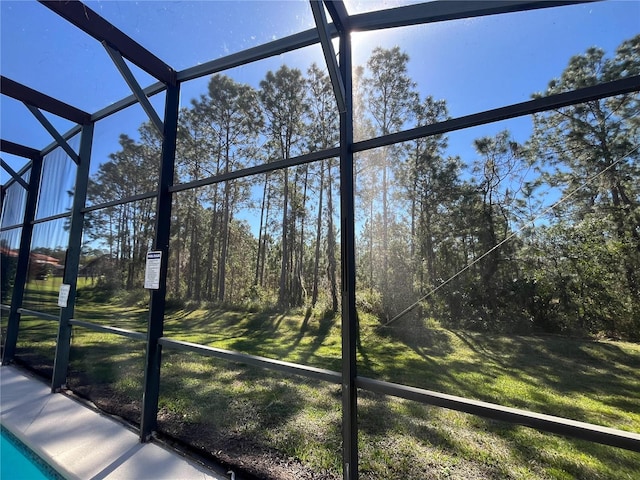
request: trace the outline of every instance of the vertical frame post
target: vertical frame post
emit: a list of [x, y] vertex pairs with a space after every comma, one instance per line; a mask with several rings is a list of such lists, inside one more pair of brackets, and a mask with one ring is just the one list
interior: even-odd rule
[[22, 306], [27, 279], [34, 219], [35, 215], [43, 161], [42, 156], [31, 158], [31, 169], [24, 215], [17, 263], [13, 289], [2, 361], [3, 366], [14, 360], [19, 330], [20, 316], [18, 309]]
[[140, 438], [142, 442], [148, 441], [152, 433], [157, 427], [157, 415], [159, 396], [161, 356], [161, 345], [157, 342], [163, 335], [164, 314], [166, 299], [166, 282], [168, 263], [172, 202], [172, 196], [169, 189], [173, 182], [178, 118], [179, 104], [179, 84], [175, 86], [167, 85], [164, 121], [164, 137], [162, 148], [161, 168], [156, 209], [156, 227], [154, 245], [154, 250], [162, 252], [159, 288], [150, 292], [150, 307], [148, 324], [147, 343], [144, 377], [144, 386], [140, 432]]
[[349, 33], [343, 30], [340, 34], [340, 73], [345, 90], [345, 112], [340, 112], [340, 177], [342, 284], [342, 396], [343, 476], [344, 480], [356, 480], [358, 476], [358, 466], [357, 391], [355, 383], [357, 372], [356, 353], [358, 333], [359, 329], [356, 308], [355, 233], [354, 167], [352, 146], [353, 140], [352, 70], [351, 45]]
[[86, 202], [94, 127], [93, 122], [82, 126], [80, 148], [78, 157], [74, 195], [70, 223], [69, 240], [63, 275], [63, 284], [69, 285], [70, 289], [66, 307], [61, 307], [51, 388], [53, 392], [60, 390], [66, 383], [69, 362], [71, 335], [71, 326], [69, 322], [74, 315], [78, 273], [81, 253], [84, 222], [84, 215], [82, 211]]

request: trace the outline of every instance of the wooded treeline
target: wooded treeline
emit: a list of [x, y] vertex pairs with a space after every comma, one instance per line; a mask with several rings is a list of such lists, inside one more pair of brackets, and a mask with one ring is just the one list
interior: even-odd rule
[[[640, 99], [636, 92], [533, 115], [533, 135], [525, 142], [516, 142], [508, 130], [473, 141], [473, 154], [453, 155], [449, 135], [438, 135], [356, 154], [357, 276], [359, 309], [376, 314], [382, 323], [420, 299], [412, 315], [430, 316], [449, 326], [488, 330], [603, 334], [638, 339], [640, 334]], [[174, 196], [168, 284], [169, 297], [183, 301], [204, 301], [261, 308], [313, 306], [336, 312], [340, 306], [339, 159], [331, 159], [178, 192]], [[327, 73], [314, 64], [306, 72], [285, 66], [267, 74], [256, 89], [218, 73], [210, 78], [208, 91], [180, 111], [175, 184], [221, 175], [339, 145], [338, 115]], [[409, 57], [397, 47], [374, 49], [366, 65], [354, 70], [355, 137], [359, 140], [449, 119], [446, 100], [423, 97], [407, 72]], [[87, 220], [87, 245], [101, 243], [106, 259], [101, 286], [130, 289], [143, 283], [145, 254], [151, 247], [155, 209], [152, 199], [94, 211]], [[141, 125], [139, 141], [121, 134], [120, 147], [93, 175], [88, 196], [94, 204], [155, 190], [160, 154], [160, 140], [150, 124]], [[640, 35], [622, 43], [613, 55], [594, 47], [570, 59], [567, 67], [538, 97], [640, 74]]]

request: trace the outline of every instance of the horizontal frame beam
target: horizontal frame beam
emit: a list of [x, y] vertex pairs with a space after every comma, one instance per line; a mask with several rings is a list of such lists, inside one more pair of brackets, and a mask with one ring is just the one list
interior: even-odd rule
[[59, 316], [23, 308], [18, 308], [17, 310], [18, 314], [23, 315], [30, 316], [34, 316], [45, 320], [57, 322], [59, 321]]
[[422, 389], [363, 377], [356, 377], [356, 386], [368, 391], [402, 398], [505, 422], [527, 426], [539, 430], [572, 437], [633, 451], [640, 452], [640, 434], [615, 429], [554, 416], [523, 410]]
[[152, 192], [148, 192], [125, 198], [102, 203], [100, 204], [88, 206], [81, 209], [81, 213], [86, 213], [107, 208], [133, 202], [157, 197], [157, 190]]
[[353, 151], [358, 152], [412, 140], [432, 135], [436, 135], [462, 129], [556, 109], [576, 104], [618, 95], [640, 91], [640, 76], [634, 76], [568, 92], [538, 98], [528, 101], [461, 117], [403, 131], [354, 143]]
[[142, 341], [147, 341], [147, 335], [143, 333], [120, 328], [96, 324], [75, 319], [70, 319], [69, 322], [70, 325], [80, 327], [94, 331], [112, 334], [129, 338]]
[[183, 341], [175, 340], [165, 337], [161, 337], [158, 343], [163, 346], [177, 350], [195, 353], [205, 356], [218, 358], [229, 361], [246, 364], [259, 367], [291, 374], [300, 375], [309, 378], [325, 381], [336, 384], [341, 384], [342, 377], [340, 373], [324, 369], [313, 367], [241, 353], [202, 345]]
[[[317, 29], [311, 29], [218, 59], [185, 69], [177, 73], [177, 80], [183, 82], [236, 67], [315, 44], [320, 41]], [[137, 103], [135, 95], [131, 95], [102, 109], [91, 115], [90, 121], [98, 121]], [[536, 5], [536, 9], [546, 6], [563, 5], [567, 2], [512, 2], [508, 3], [518, 5], [520, 10], [527, 10], [526, 6]], [[158, 82], [142, 90], [147, 97], [161, 92], [167, 88], [164, 83]], [[432, 21], [436, 21], [457, 18], [465, 18], [465, 15], [455, 11], [449, 12], [450, 17], [444, 18], [434, 17], [432, 12]], [[354, 18], [361, 18], [359, 29], [362, 29], [363, 19], [371, 14], [362, 14], [348, 17], [349, 22]], [[337, 35], [336, 24], [328, 24], [329, 30], [332, 37]], [[429, 3], [443, 3], [443, 9], [449, 3], [454, 4], [461, 3], [472, 4], [476, 2], [433, 2]], [[327, 1], [327, 8], [332, 15], [335, 2]], [[42, 151], [44, 155], [56, 146], [51, 145]], [[507, 2], [495, 2], [503, 5], [503, 11], [506, 6]], [[477, 14], [477, 5], [474, 6], [473, 13]], [[460, 8], [456, 10], [466, 11], [469, 17], [469, 11]], [[340, 12], [347, 12], [342, 5]], [[71, 131], [64, 135], [68, 139]], [[347, 22], [344, 27], [349, 28], [350, 26]], [[579, 1], [571, 3], [584, 3], [584, 1]], [[72, 133], [80, 132], [77, 128]], [[491, 14], [485, 11], [484, 15]]]
[[40, 152], [36, 149], [12, 142], [4, 139], [0, 139], [0, 151], [32, 160], [40, 156]]
[[[186, 81], [212, 74], [225, 70], [282, 54], [315, 44], [319, 42], [319, 37], [316, 29], [311, 29], [255, 47], [192, 67], [180, 71], [177, 75], [178, 81]], [[329, 29], [332, 36], [338, 35], [334, 26], [329, 24]]]
[[90, 114], [31, 88], [23, 85], [4, 76], [0, 76], [0, 92], [5, 95], [56, 115], [79, 124], [84, 124], [90, 122]]
[[[640, 434], [597, 425], [490, 403], [394, 383], [358, 376], [355, 381], [357, 387], [368, 391], [406, 399], [509, 423], [527, 426], [539, 430], [608, 445], [633, 451], [640, 452]], [[316, 379], [337, 384], [341, 383], [341, 374], [333, 371], [245, 354], [163, 337], [159, 339], [159, 344], [168, 348], [250, 365]], [[112, 331], [112, 327], [104, 327], [105, 331]]]
[[54, 215], [37, 219], [35, 219], [30, 223], [33, 225], [41, 223], [45, 223], [47, 222], [65, 218], [68, 218], [72, 216], [71, 212], [65, 212], [63, 213]]
[[77, 0], [67, 1], [52, 1], [38, 0], [45, 6], [72, 24], [100, 42], [105, 41], [116, 49], [126, 58], [146, 72], [162, 82], [171, 85], [176, 85], [176, 73], [174, 69], [102, 17], [87, 6]]
[[[20, 228], [21, 228], [25, 225], [23, 223], [19, 223], [19, 224], [10, 225], [6, 226], [0, 228], [0, 232], [8, 231]], [[2, 186], [2, 188], [3, 190], [7, 188], [6, 186]]]
[[173, 185], [169, 189], [170, 192], [177, 192], [222, 182], [269, 172], [322, 160], [339, 157], [340, 148], [337, 147], [329, 149], [302, 155], [293, 158], [276, 161], [242, 169], [237, 171], [226, 173], [191, 182]]
[[452, 1], [446, 0], [440, 0], [413, 5], [353, 15], [349, 17], [350, 31], [368, 31], [431, 23], [445, 21], [516, 12], [593, 2], [599, 0], [584, 0], [564, 1], [560, 0], [538, 1], [508, 0], [479, 1], [471, 0]]

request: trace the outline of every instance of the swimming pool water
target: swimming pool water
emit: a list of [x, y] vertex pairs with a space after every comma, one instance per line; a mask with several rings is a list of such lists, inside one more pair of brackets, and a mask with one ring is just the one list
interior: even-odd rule
[[0, 431], [1, 435], [0, 444], [0, 479], [5, 480], [57, 480], [63, 478], [51, 467], [47, 465], [33, 452], [10, 433], [3, 428]]

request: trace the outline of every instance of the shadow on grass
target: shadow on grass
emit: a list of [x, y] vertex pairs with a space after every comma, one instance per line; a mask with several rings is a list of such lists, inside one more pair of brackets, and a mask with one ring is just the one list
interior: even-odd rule
[[[319, 408], [326, 399], [325, 395], [306, 395], [302, 392], [317, 387], [316, 383], [281, 374], [243, 365], [202, 358], [191, 353], [170, 352], [165, 355], [162, 373], [159, 424], [161, 432], [186, 443], [228, 465], [234, 465], [265, 479], [283, 478], [282, 466], [299, 463], [293, 457], [309, 448], [308, 430], [298, 431], [295, 426], [311, 402]], [[332, 443], [339, 453], [339, 442], [333, 441], [316, 447], [322, 450]], [[335, 478], [318, 472], [316, 477], [302, 476], [298, 478]], [[339, 423], [329, 427], [339, 439]], [[322, 416], [330, 423], [326, 411]], [[339, 406], [339, 397], [334, 401]]]
[[[365, 465], [376, 464], [371, 458], [378, 455], [376, 444], [390, 438], [394, 439], [385, 450], [388, 471], [384, 478], [426, 478], [424, 472], [435, 465], [424, 458], [426, 450], [447, 473], [442, 477], [463, 478], [580, 478], [587, 479], [606, 478], [611, 479], [634, 478], [640, 466], [640, 453], [541, 432], [527, 427], [514, 425], [403, 400], [363, 391], [359, 393], [358, 419], [361, 436], [361, 456]], [[401, 455], [413, 455], [409, 462], [402, 461]], [[441, 478], [437, 474], [432, 478]]]
[[[548, 336], [540, 337], [505, 336], [439, 329], [430, 333], [420, 332], [418, 327], [396, 326], [395, 331], [377, 335], [366, 343], [370, 357], [374, 359], [372, 371], [364, 373], [367, 366], [363, 365], [360, 374], [447, 393], [638, 432], [640, 403], [632, 401], [640, 396], [640, 352], [632, 345]], [[430, 407], [414, 403], [406, 418], [398, 419], [398, 404], [407, 405], [404, 401], [379, 400], [374, 406], [365, 402], [359, 409], [362, 433], [374, 438], [397, 434], [403, 423], [413, 426], [404, 428], [415, 441], [433, 444], [471, 460], [480, 461], [488, 470], [483, 474], [497, 478], [511, 478], [505, 466], [513, 463], [504, 459], [515, 457], [520, 465], [530, 465], [532, 477], [577, 478], [634, 478], [632, 472], [640, 471], [640, 454], [606, 446], [541, 433], [534, 430], [479, 418], [470, 420], [477, 435], [486, 435], [486, 442], [504, 445], [504, 458], [491, 460], [483, 453], [482, 440], [464, 441], [469, 434], [448, 422], [439, 427], [436, 420], [420, 423], [421, 411]], [[493, 463], [503, 466], [494, 468]]]
[[[625, 415], [640, 415], [640, 404], [634, 401], [640, 394], [640, 356], [620, 344], [551, 337], [502, 336], [433, 328], [415, 318], [359, 340], [359, 374], [453, 394], [598, 423], [625, 427]], [[286, 456], [302, 458], [314, 449], [322, 449], [323, 439], [314, 438], [314, 433], [288, 430], [302, 416], [317, 416], [339, 433], [340, 426], [331, 407], [321, 403], [329, 397], [328, 405], [341, 401], [339, 387], [319, 389], [321, 399], [311, 399], [309, 382], [292, 380], [274, 373], [187, 354], [165, 351], [163, 356], [160, 425], [164, 432], [217, 455], [221, 459], [269, 457], [274, 463]], [[378, 478], [423, 478], [430, 467], [411, 453], [413, 444], [451, 457], [447, 466], [460, 478], [509, 478], [508, 465], [523, 465], [538, 477], [606, 478], [616, 464], [625, 473], [640, 465], [638, 454], [540, 433], [533, 430], [458, 414], [445, 420], [431, 407], [361, 392], [359, 419], [363, 439], [381, 444], [365, 455], [399, 462], [391, 477], [378, 473]], [[193, 308], [168, 311], [164, 335], [252, 354], [339, 370], [341, 350], [339, 316], [314, 317], [309, 309], [305, 314]], [[144, 344], [120, 339], [116, 342], [86, 332], [74, 338], [69, 385], [107, 411], [138, 422], [140, 409]], [[128, 327], [146, 324], [147, 311], [115, 305], [93, 305], [89, 302], [83, 311], [92, 312], [97, 321]], [[593, 413], [589, 403], [572, 402], [573, 395], [591, 398], [611, 409]], [[48, 335], [46, 326], [34, 324], [30, 334], [34, 345]], [[455, 456], [467, 461], [470, 475], [456, 469]], [[502, 445], [498, 458], [490, 458], [491, 443]], [[33, 354], [47, 357], [47, 346], [33, 347]], [[580, 455], [588, 455], [590, 463], [580, 464]], [[413, 470], [412, 461], [427, 470]], [[31, 363], [46, 363], [33, 356]], [[119, 315], [121, 323], [112, 322]]]
[[[430, 330], [410, 325], [396, 325], [392, 332], [388, 330], [366, 342], [369, 356], [374, 359], [373, 365], [363, 365], [359, 372], [364, 375], [450, 394], [611, 426], [624, 426], [627, 422], [624, 415], [640, 413], [640, 404], [627, 402], [625, 398], [637, 398], [640, 393], [640, 380], [635, 372], [640, 371], [640, 355], [613, 343], [555, 337], [537, 337], [507, 336], [441, 329]], [[573, 397], [597, 401], [600, 411], [594, 412], [589, 401], [569, 401]]]
[[[633, 355], [613, 343], [557, 337], [504, 337], [457, 331], [451, 333], [461, 340], [482, 359], [482, 364], [496, 365], [503, 374], [511, 375], [524, 381], [562, 395], [575, 393], [585, 395], [601, 396], [605, 393], [613, 394], [617, 397], [637, 397], [640, 393], [640, 381], [634, 373], [640, 370], [640, 355]], [[640, 404], [636, 404], [630, 411], [640, 414]]]
[[57, 336], [58, 323], [33, 317], [23, 316], [20, 321], [20, 325], [16, 347], [15, 358], [16, 362], [35, 372], [40, 376], [50, 381], [52, 377], [55, 354], [55, 344]]
[[23, 308], [39, 311], [45, 313], [50, 313], [55, 314], [59, 313], [59, 308], [57, 304], [61, 279], [59, 278], [51, 278], [47, 280], [33, 280], [27, 283], [25, 287], [23, 300], [22, 304]]
[[489, 435], [493, 435], [502, 438], [508, 446], [510, 455], [522, 464], [535, 465], [545, 473], [556, 478], [577, 478], [586, 479], [607, 478], [612, 479], [635, 478], [640, 468], [640, 453], [581, 440], [544, 433], [525, 427], [505, 424], [500, 422], [478, 418], [473, 422]]
[[76, 394], [91, 401], [102, 410], [108, 413], [118, 415], [135, 425], [139, 424], [143, 389], [143, 374], [145, 350], [145, 343], [101, 333], [82, 331], [71, 346], [67, 386]]

